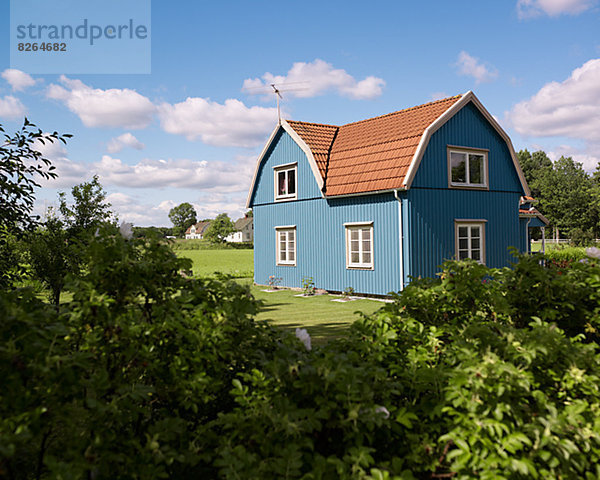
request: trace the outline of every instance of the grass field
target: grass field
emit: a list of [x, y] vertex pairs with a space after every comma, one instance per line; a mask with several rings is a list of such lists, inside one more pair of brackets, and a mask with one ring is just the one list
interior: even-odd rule
[[177, 256], [190, 258], [193, 262], [193, 274], [199, 276], [206, 276], [219, 272], [231, 275], [236, 278], [249, 277], [253, 277], [253, 250], [176, 250]]
[[266, 320], [271, 324], [293, 331], [297, 328], [306, 328], [316, 344], [341, 335], [348, 329], [351, 323], [359, 317], [358, 311], [369, 314], [379, 309], [383, 304], [377, 300], [363, 299], [343, 303], [331, 301], [339, 297], [327, 295], [317, 295], [309, 297], [297, 297], [301, 292], [283, 289], [272, 293], [264, 292], [265, 287], [253, 286], [253, 250], [176, 250], [178, 256], [190, 258], [193, 262], [193, 273], [200, 276], [211, 275], [215, 272], [220, 272], [232, 275], [241, 283], [248, 284], [254, 297], [264, 302], [263, 310], [257, 315], [256, 320]]

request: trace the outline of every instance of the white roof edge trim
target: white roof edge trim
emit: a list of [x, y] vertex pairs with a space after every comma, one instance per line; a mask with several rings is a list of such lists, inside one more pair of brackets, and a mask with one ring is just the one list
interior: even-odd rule
[[323, 179], [321, 175], [311, 150], [305, 142], [285, 120], [281, 120], [281, 125], [284, 129], [305, 153], [314, 176], [322, 196], [324, 196], [322, 191], [323, 187]]
[[503, 139], [507, 145], [511, 157], [522, 187], [526, 196], [530, 196], [530, 191], [519, 163], [510, 138], [495, 119], [482, 104], [472, 91], [468, 91], [431, 124], [425, 129], [411, 163], [403, 184], [406, 189], [410, 188], [415, 176], [430, 139], [432, 135], [469, 102], [473, 103]]
[[276, 135], [280, 128], [283, 128], [304, 152], [306, 156], [322, 196], [324, 196], [322, 191], [323, 185], [323, 181], [312, 152], [308, 146], [286, 121], [282, 119], [275, 127], [265, 145], [258, 158], [246, 203], [246, 208], [250, 208], [251, 199], [254, 192], [257, 177], [260, 166], [270, 147]]

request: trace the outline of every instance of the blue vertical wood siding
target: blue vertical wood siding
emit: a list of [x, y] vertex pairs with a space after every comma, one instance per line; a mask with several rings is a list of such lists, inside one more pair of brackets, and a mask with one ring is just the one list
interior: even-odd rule
[[[524, 193], [507, 146], [502, 138], [473, 104], [468, 104], [433, 134], [415, 177], [411, 188], [408, 192], [407, 221], [410, 238], [408, 242], [410, 274], [414, 277], [433, 277], [439, 270], [438, 266], [445, 260], [455, 258], [455, 232], [454, 221], [464, 219], [485, 220], [485, 247], [486, 265], [493, 267], [508, 266], [514, 258], [509, 251], [509, 246], [524, 251], [524, 235], [518, 219], [519, 199]], [[449, 145], [484, 149], [488, 150], [488, 174], [489, 190], [448, 189], [447, 149]]]
[[483, 191], [410, 189], [408, 193], [410, 234], [409, 248], [410, 252], [410, 272], [413, 277], [434, 277], [439, 270], [438, 266], [445, 260], [455, 258], [455, 220], [485, 220], [485, 249], [486, 265], [492, 267], [508, 266], [515, 258], [508, 252], [511, 246], [522, 250], [523, 242], [521, 238], [518, 214], [518, 206], [519, 196], [512, 193], [494, 193], [491, 199], [491, 192]]
[[[369, 203], [365, 202], [365, 197], [353, 197], [342, 199], [317, 199], [273, 205], [266, 204], [254, 206], [255, 235], [254, 250], [254, 281], [259, 284], [267, 284], [270, 274], [282, 278], [282, 285], [290, 287], [302, 287], [302, 277], [313, 277], [316, 287], [334, 291], [341, 291], [350, 286], [360, 293], [375, 294], [384, 294], [401, 289], [399, 254], [398, 219], [398, 203], [392, 194], [370, 196]], [[344, 224], [350, 222], [373, 222], [373, 251], [374, 269], [346, 269], [346, 244]], [[296, 266], [276, 266], [276, 238], [275, 227], [295, 225], [297, 239]]]
[[473, 104], [468, 103], [437, 131], [433, 134], [414, 179], [411, 188], [448, 188], [447, 151], [447, 146], [453, 146], [479, 148], [488, 150], [488, 174], [490, 191], [507, 191], [524, 194], [507, 146], [502, 138]]

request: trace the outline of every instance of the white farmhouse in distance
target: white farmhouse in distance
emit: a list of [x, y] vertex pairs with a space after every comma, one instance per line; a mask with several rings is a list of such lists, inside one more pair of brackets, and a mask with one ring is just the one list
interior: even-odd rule
[[211, 222], [212, 221], [203, 221], [192, 225], [186, 230], [185, 235], [185, 239], [202, 239]]
[[236, 231], [225, 238], [225, 241], [234, 243], [249, 242], [253, 242], [254, 234], [253, 221], [253, 217], [248, 216], [238, 219], [234, 224], [234, 226]]

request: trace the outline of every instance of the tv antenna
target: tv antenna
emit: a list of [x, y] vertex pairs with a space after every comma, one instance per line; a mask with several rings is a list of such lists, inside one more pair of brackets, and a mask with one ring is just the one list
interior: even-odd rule
[[[270, 92], [274, 94], [276, 98], [278, 121], [281, 125], [280, 100], [283, 100], [282, 92], [290, 92], [297, 91], [308, 90], [308, 87], [298, 87], [286, 88], [292, 85], [298, 85], [302, 84], [306, 85], [310, 82], [304, 81], [298, 82], [291, 82], [276, 84], [277, 83], [272, 83], [258, 87], [245, 88], [241, 89], [251, 94], [268, 93]], [[272, 90], [269, 89], [270, 86]]]

